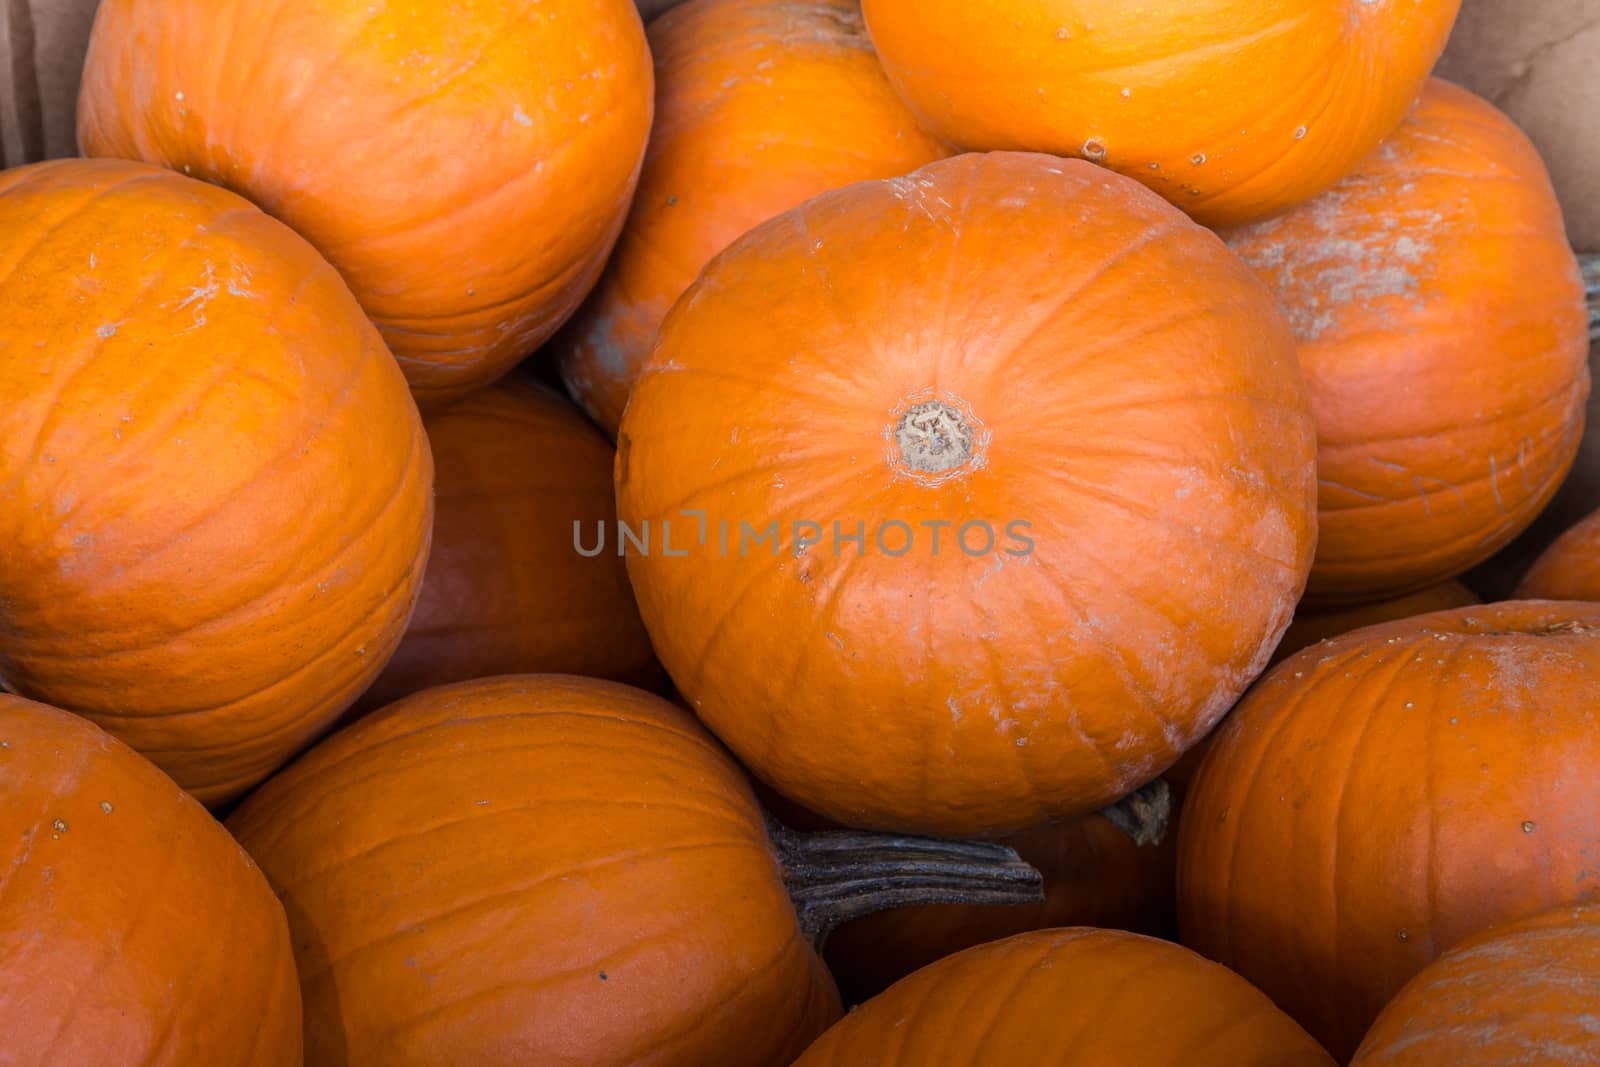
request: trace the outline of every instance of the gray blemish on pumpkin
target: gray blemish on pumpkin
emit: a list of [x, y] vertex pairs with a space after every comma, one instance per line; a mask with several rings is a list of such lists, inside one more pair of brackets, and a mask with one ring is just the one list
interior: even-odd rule
[[515, 109], [513, 117], [514, 121], [520, 125], [530, 128], [533, 124], [531, 117], [526, 114], [522, 107], [519, 104]]

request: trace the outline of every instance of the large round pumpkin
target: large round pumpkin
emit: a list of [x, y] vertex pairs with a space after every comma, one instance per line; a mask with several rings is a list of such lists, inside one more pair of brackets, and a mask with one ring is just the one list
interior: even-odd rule
[[866, 22], [890, 78], [917, 114], [945, 139], [969, 149], [1027, 149], [1081, 157], [1139, 179], [1208, 224], [1233, 224], [1265, 217], [1329, 188], [1392, 131], [1413, 104], [1448, 35], [1460, 0], [1283, 0], [1172, 0], [1155, 6], [1116, 0], [993, 0], [984, 4], [964, 0], [863, 0]]
[[1600, 511], [1596, 511], [1561, 536], [1533, 564], [1517, 589], [1517, 596], [1527, 599], [1546, 599], [1600, 601]]
[[1451, 950], [1412, 980], [1382, 1012], [1352, 1062], [1352, 1067], [1507, 1067], [1513, 1065], [1556, 1067], [1590, 1067], [1600, 1063], [1600, 1032], [1595, 1013], [1600, 1001], [1600, 904], [1557, 909], [1486, 932]]
[[838, 1022], [795, 1063], [795, 1067], [920, 1067], [1007, 1067], [1017, 1064], [1070, 1067], [1333, 1067], [1333, 1061], [1302, 1029], [1241, 978], [1173, 943], [1123, 932], [1070, 928], [1025, 934], [967, 950], [916, 972]]
[[251, 859], [200, 805], [144, 759], [81, 717], [0, 693], [0, 828], [8, 855], [0, 886], [0, 1055], [7, 1067], [180, 1067], [298, 1067], [302, 1062], [300, 999], [285, 913]]
[[1138, 184], [1078, 161], [1019, 152], [942, 160], [906, 178], [860, 184], [825, 195], [752, 231], [714, 261], [668, 316], [621, 425], [618, 465], [619, 514], [636, 536], [649, 525], [649, 551], [629, 548], [630, 573], [659, 656], [694, 709], [755, 773], [795, 801], [847, 825], [940, 833], [1004, 832], [1097, 810], [1158, 774], [1215, 723], [1262, 667], [1291, 616], [1313, 544], [1313, 432], [1290, 336], [1266, 291], [1219, 241]]
[[436, 508], [432, 547], [417, 608], [396, 654], [360, 704], [371, 709], [433, 685], [510, 673], [559, 672], [653, 685], [661, 679], [621, 558], [610, 542], [596, 547], [616, 522], [611, 443], [556, 393], [518, 374], [426, 416], [424, 422], [436, 466]]
[[1553, 495], [1573, 460], [1581, 436], [1589, 382], [1584, 291], [1545, 167], [1526, 137], [1494, 108], [1468, 92], [1436, 80], [1394, 136], [1335, 188], [1284, 216], [1226, 234], [1229, 243], [1275, 290], [1298, 337], [1319, 434], [1319, 543], [1307, 594], [1314, 602], [1386, 598], [1449, 578], [1492, 554], [1528, 525]]
[[419, 398], [428, 404], [468, 392], [499, 377], [551, 335], [591, 289], [624, 219], [652, 120], [652, 74], [640, 18], [630, 0], [546, 0], [534, 6], [489, 0], [419, 0], [405, 4], [353, 0], [102, 0], [80, 96], [79, 137], [85, 153], [157, 162], [239, 191], [307, 237], [339, 268], [397, 356]]
[[1187, 797], [1180, 830], [1179, 915], [1184, 942], [1252, 980], [1340, 1057], [1348, 1057], [1380, 1009], [1415, 973], [1455, 943], [1501, 922], [1600, 893], [1593, 875], [1600, 833], [1600, 604], [1509, 602], [1439, 613], [1362, 630], [1311, 648], [1284, 662], [1239, 705], [1218, 733]]
[[76, 160], [36, 165], [0, 174], [0, 308], [0, 502], [0, 678], [15, 691], [89, 716], [155, 762], [203, 802], [222, 802], [262, 779], [337, 717], [373, 680], [400, 639], [422, 576], [430, 531], [432, 466], [420, 419], [391, 356], [335, 271], [303, 239], [230, 192], [140, 163]]
[[618, 247], [593, 297], [554, 344], [568, 388], [608, 432], [615, 433], [631, 385], [668, 310], [710, 258], [751, 227], [824, 191], [860, 180], [898, 176], [947, 155], [949, 150], [922, 131], [888, 83], [866, 37], [856, 0], [693, 0], [650, 25], [649, 38], [656, 66], [656, 120], [638, 192]]
[[1464, 585], [1452, 580], [1393, 599], [1317, 611], [1313, 608], [1297, 612], [1274, 653], [1273, 660], [1278, 662], [1311, 645], [1368, 626], [1480, 603], [1480, 598]]

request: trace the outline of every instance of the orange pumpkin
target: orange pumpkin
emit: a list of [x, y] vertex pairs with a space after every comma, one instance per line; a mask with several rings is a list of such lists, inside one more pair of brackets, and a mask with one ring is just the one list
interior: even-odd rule
[[968, 0], [863, 0], [866, 22], [892, 82], [931, 130], [968, 149], [1024, 149], [1079, 156], [1144, 182], [1207, 224], [1235, 224], [1265, 217], [1314, 196], [1342, 178], [1398, 124], [1414, 102], [1446, 41], [1460, 1], [1291, 0], [1267, 5], [1253, 0], [1188, 0], [1151, 7], [1118, 0], [999, 0], [979, 4]]
[[1075, 928], [1025, 934], [967, 950], [916, 972], [838, 1022], [796, 1061], [794, 1067], [923, 1067], [1009, 1067], [1018, 1063], [1076, 1067], [1333, 1067], [1333, 1061], [1302, 1029], [1238, 976], [1169, 942], [1122, 932]]
[[1274, 653], [1273, 662], [1279, 662], [1307, 647], [1361, 628], [1439, 611], [1482, 603], [1470, 589], [1456, 581], [1448, 581], [1395, 599], [1322, 611], [1306, 610], [1298, 611]]
[[1397, 133], [1333, 190], [1286, 215], [1224, 236], [1275, 290], [1296, 333], [1316, 415], [1320, 446], [1319, 543], [1307, 594], [1314, 603], [1385, 598], [1447, 579], [1486, 558], [1526, 527], [1550, 499], [1572, 462], [1583, 428], [1589, 378], [1583, 286], [1544, 165], [1524, 135], [1493, 107], [1466, 91], [1436, 80]]
[[619, 231], [636, 182], [651, 120], [652, 74], [640, 18], [630, 0], [543, 0], [535, 10], [494, 0], [427, 0], [403, 4], [345, 0], [102, 0], [79, 100], [79, 139], [86, 154], [156, 162], [239, 191], [302, 233], [339, 268], [397, 356], [420, 401], [437, 404], [495, 380], [551, 335], [590, 290]]
[[1506, 1067], [1513, 1064], [1573, 1067], [1600, 1062], [1600, 1034], [1596, 1030], [1595, 1007], [1600, 1004], [1600, 904], [1557, 909], [1492, 930], [1454, 948], [1408, 983], [1382, 1013], [1352, 1061], [1352, 1067]]
[[554, 345], [568, 389], [605, 429], [614, 435], [631, 386], [667, 311], [714, 255], [753, 226], [824, 191], [860, 180], [898, 176], [948, 154], [948, 149], [923, 132], [889, 85], [867, 39], [855, 0], [693, 0], [650, 25], [649, 38], [656, 66], [656, 120], [637, 196], [620, 242], [593, 297]]
[[1313, 647], [1282, 663], [1244, 699], [1218, 732], [1185, 802], [1179, 845], [1179, 917], [1184, 942], [1251, 979], [1341, 1058], [1348, 1058], [1383, 1005], [1417, 972], [1455, 943], [1501, 922], [1595, 895], [1594, 862], [1600, 851], [1600, 671], [1600, 604], [1508, 602], [1444, 612], [1365, 629]]
[[152, 760], [205, 803], [224, 802], [262, 779], [327, 726], [373, 681], [402, 635], [422, 576], [431, 525], [432, 465], [419, 417], [392, 358], [335, 271], [303, 239], [230, 192], [142, 164], [72, 159], [0, 174], [0, 397], [0, 676], [13, 691], [87, 715]]
[[308, 1061], [411, 1067], [496, 1067], [527, 1064], [785, 1065], [840, 1014], [838, 993], [809, 940], [840, 919], [886, 903], [961, 898], [1027, 900], [1038, 893], [1038, 875], [1002, 848], [835, 835], [807, 838], [767, 827], [744, 775], [692, 717], [657, 697], [610, 682], [559, 676], [521, 676], [469, 682], [419, 693], [339, 733], [251, 796], [228, 823], [286, 902], [300, 969]]
[[1542, 599], [1600, 601], [1600, 511], [1596, 511], [1564, 534], [1536, 560], [1517, 589], [1517, 596], [1526, 599]]
[[826, 194], [753, 230], [716, 259], [670, 313], [622, 422], [617, 473], [620, 520], [655, 540], [628, 560], [643, 616], [664, 665], [695, 710], [756, 774], [799, 803], [846, 825], [946, 834], [1002, 833], [1095, 811], [1157, 775], [1215, 723], [1264, 665], [1292, 614], [1313, 544], [1313, 430], [1290, 336], [1266, 291], [1219, 241], [1141, 186], [1087, 164], [1034, 154], [1000, 153], [942, 160], [906, 178], [860, 184]]
[[300, 999], [285, 914], [256, 866], [201, 806], [144, 759], [81, 717], [12, 696], [0, 695], [0, 830], [7, 842], [8, 863], [0, 877], [0, 1028], [7, 1067], [206, 1065], [225, 1067], [298, 1067], [302, 1062]]
[[614, 449], [601, 433], [553, 391], [515, 374], [424, 419], [436, 466], [436, 509], [432, 548], [416, 611], [393, 659], [360, 703], [371, 709], [430, 686], [508, 673], [561, 672], [655, 686], [661, 676], [637, 610], [622, 558], [613, 551], [588, 556], [601, 528], [615, 525], [615, 502], [612, 475]]

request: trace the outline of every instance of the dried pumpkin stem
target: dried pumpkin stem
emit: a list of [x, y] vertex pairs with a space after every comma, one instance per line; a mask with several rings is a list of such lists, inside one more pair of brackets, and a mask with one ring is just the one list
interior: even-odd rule
[[1600, 341], [1600, 255], [1580, 255], [1579, 259], [1588, 305], [1590, 336], [1592, 341]]
[[891, 908], [931, 904], [1035, 904], [1043, 899], [1042, 876], [1007, 846], [986, 842], [956, 841], [857, 831], [798, 833], [768, 817], [768, 830], [803, 932], [820, 946], [830, 931], [853, 919]]
[[1170, 826], [1172, 811], [1172, 797], [1169, 785], [1163, 779], [1157, 779], [1099, 813], [1139, 846], [1158, 845], [1164, 840]]

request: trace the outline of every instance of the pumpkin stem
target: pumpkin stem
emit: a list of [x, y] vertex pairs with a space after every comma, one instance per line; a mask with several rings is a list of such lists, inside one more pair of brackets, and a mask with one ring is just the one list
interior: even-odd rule
[[1158, 778], [1115, 804], [1104, 809], [1099, 813], [1139, 846], [1159, 845], [1164, 839], [1170, 826], [1172, 810], [1172, 796], [1168, 783]]
[[1600, 254], [1595, 255], [1580, 255], [1579, 260], [1588, 304], [1590, 335], [1592, 341], [1600, 341]]
[[803, 931], [820, 948], [830, 931], [851, 920], [890, 908], [932, 904], [1023, 904], [1043, 901], [1042, 876], [1009, 847], [991, 842], [955, 841], [859, 831], [795, 832], [768, 816], [768, 830]]

